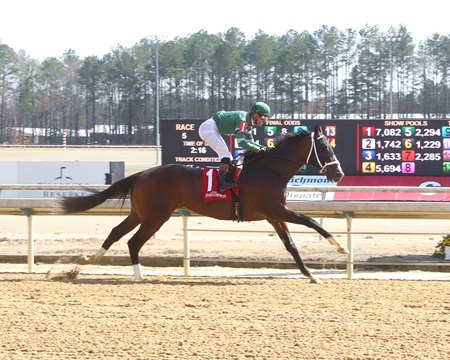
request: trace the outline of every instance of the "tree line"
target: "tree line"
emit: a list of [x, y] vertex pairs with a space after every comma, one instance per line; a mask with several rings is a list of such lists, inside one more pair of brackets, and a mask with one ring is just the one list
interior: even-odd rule
[[[60, 142], [63, 129], [67, 129], [67, 143], [118, 142], [130, 144], [155, 144], [155, 126], [158, 113], [161, 120], [187, 118], [206, 119], [219, 110], [247, 110], [253, 101], [265, 101], [271, 106], [274, 116], [289, 118], [374, 118], [407, 117], [417, 113], [426, 118], [447, 118], [449, 113], [450, 35], [433, 34], [417, 45], [405, 26], [392, 27], [387, 31], [381, 31], [379, 27], [366, 25], [362, 30], [340, 30], [334, 27], [324, 26], [313, 32], [292, 30], [281, 36], [275, 36], [259, 31], [249, 40], [238, 28], [231, 28], [224, 33], [210, 34], [203, 30], [188, 36], [165, 41], [157, 38], [144, 38], [131, 47], [118, 46], [102, 57], [92, 56], [80, 58], [74, 50], [68, 50], [59, 58], [50, 57], [40, 62], [31, 58], [23, 51], [16, 52], [6, 44], [0, 43], [0, 143], [29, 141], [43, 143]], [[31, 129], [31, 136], [25, 136], [25, 129]]]

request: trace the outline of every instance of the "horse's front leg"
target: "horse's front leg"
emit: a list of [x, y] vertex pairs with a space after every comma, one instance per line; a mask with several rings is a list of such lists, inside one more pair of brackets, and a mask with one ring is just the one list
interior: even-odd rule
[[266, 220], [272, 225], [285, 246], [287, 250], [292, 256], [301, 272], [305, 277], [309, 278], [311, 283], [319, 283], [321, 282], [318, 278], [314, 277], [306, 266], [302, 259], [292, 238], [289, 231], [286, 223], [278, 221], [274, 221], [269, 219]]
[[270, 214], [272, 218], [281, 221], [303, 225], [313, 229], [321, 235], [332, 245], [336, 247], [338, 253], [343, 254], [349, 254], [349, 250], [344, 246], [337, 240], [317, 222], [313, 219], [305, 215], [299, 214], [287, 209], [285, 205], [280, 205], [280, 207], [272, 209], [272, 213]]

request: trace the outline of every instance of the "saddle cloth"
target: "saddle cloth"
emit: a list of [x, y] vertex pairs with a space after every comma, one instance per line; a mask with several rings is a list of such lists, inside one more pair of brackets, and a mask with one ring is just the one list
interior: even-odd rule
[[[221, 192], [218, 191], [218, 176], [219, 172], [218, 169], [206, 167], [202, 172], [202, 196], [204, 202], [208, 202], [218, 200], [227, 201], [231, 201], [232, 197], [231, 190], [239, 197], [239, 186], [232, 189]], [[234, 181], [238, 183], [238, 177], [236, 172], [234, 176]]]

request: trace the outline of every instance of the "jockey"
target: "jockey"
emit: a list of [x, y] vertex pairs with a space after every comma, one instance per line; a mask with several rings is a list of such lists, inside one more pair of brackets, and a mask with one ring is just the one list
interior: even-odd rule
[[248, 151], [257, 152], [266, 151], [265, 147], [254, 142], [251, 131], [254, 126], [263, 126], [272, 114], [269, 106], [263, 102], [256, 102], [251, 108], [250, 112], [240, 111], [219, 111], [211, 118], [203, 122], [199, 128], [199, 134], [202, 139], [208, 145], [216, 152], [220, 159], [219, 172], [219, 191], [222, 192], [233, 187], [239, 185], [233, 182], [234, 167], [231, 163], [232, 156], [224, 140], [221, 135], [235, 135], [238, 146], [243, 148]]

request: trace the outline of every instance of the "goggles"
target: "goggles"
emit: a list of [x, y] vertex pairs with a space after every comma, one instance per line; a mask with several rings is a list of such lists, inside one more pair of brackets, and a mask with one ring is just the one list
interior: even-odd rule
[[264, 115], [260, 113], [258, 113], [258, 114], [263, 121], [267, 121], [269, 118], [269, 116], [268, 115]]

